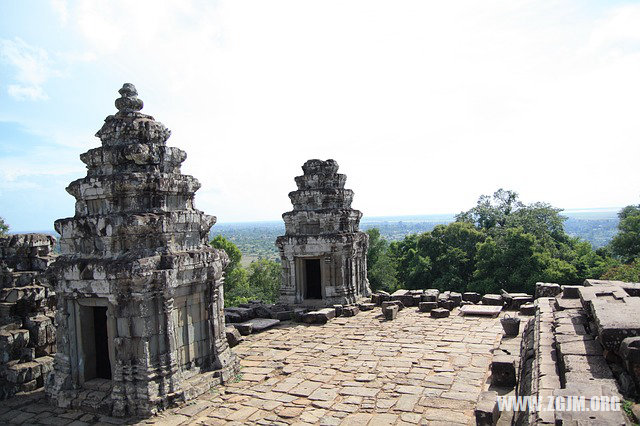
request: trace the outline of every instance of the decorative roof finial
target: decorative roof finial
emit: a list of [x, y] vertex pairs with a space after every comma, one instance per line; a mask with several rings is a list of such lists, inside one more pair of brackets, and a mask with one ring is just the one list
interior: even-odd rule
[[127, 113], [136, 112], [140, 111], [143, 107], [143, 101], [137, 97], [138, 93], [134, 85], [130, 83], [125, 83], [119, 91], [121, 97], [115, 100], [115, 104], [116, 108], [122, 113]]

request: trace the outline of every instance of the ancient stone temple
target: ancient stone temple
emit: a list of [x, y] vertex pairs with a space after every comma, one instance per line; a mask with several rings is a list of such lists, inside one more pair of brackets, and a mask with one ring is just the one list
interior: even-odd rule
[[354, 191], [345, 188], [346, 175], [337, 173], [338, 165], [333, 159], [324, 161], [315, 159], [306, 162], [302, 167], [304, 174], [295, 178], [298, 189], [289, 194], [294, 210], [283, 214], [285, 225], [285, 235], [278, 238], [276, 243], [280, 252], [283, 270], [281, 292], [281, 302], [291, 304], [320, 305], [349, 304], [369, 296], [371, 292], [367, 278], [366, 257], [368, 245], [368, 234], [359, 231], [359, 222], [362, 216], [360, 211], [351, 208]]
[[226, 252], [212, 248], [207, 244], [209, 230], [216, 219], [194, 208], [194, 194], [200, 185], [194, 177], [180, 174], [180, 165], [187, 157], [181, 149], [165, 146], [171, 132], [153, 117], [140, 113], [143, 105], [133, 84], [124, 84], [115, 103], [118, 113], [107, 117], [97, 135], [103, 145], [79, 156], [88, 168], [87, 177], [71, 182], [66, 190], [77, 199], [74, 217], [57, 220], [54, 227], [60, 234], [61, 255], [52, 266], [56, 276], [58, 339], [53, 372], [46, 385], [47, 395], [61, 407], [80, 407], [118, 415], [149, 415], [175, 402], [184, 401], [210, 389], [213, 385], [229, 378], [237, 365], [225, 339], [223, 307], [223, 269], [229, 261]]

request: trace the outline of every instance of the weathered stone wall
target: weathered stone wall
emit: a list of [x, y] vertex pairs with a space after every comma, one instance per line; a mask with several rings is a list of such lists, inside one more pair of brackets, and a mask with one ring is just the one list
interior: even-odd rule
[[[66, 190], [76, 198], [76, 216], [56, 221], [55, 226], [61, 237], [61, 255], [52, 267], [58, 278], [58, 343], [54, 372], [47, 384], [47, 392], [56, 404], [98, 410], [116, 415], [149, 415], [175, 402], [183, 401], [209, 389], [215, 384], [228, 379], [235, 370], [236, 363], [226, 341], [223, 308], [223, 270], [229, 261], [226, 253], [208, 246], [208, 233], [216, 219], [194, 208], [194, 193], [201, 186], [195, 178], [180, 174], [180, 166], [187, 154], [180, 149], [166, 146], [170, 131], [151, 116], [140, 113], [142, 105], [134, 86], [125, 83], [116, 102], [118, 113], [107, 117], [97, 136], [103, 145], [80, 155], [88, 169], [87, 176], [72, 182]], [[203, 372], [214, 372], [205, 376], [193, 377]]]
[[44, 234], [16, 234], [0, 239], [0, 400], [21, 392], [30, 391], [43, 386], [44, 379], [52, 369], [53, 361], [52, 356], [55, 352], [56, 330], [54, 323], [55, 294], [47, 272], [48, 267], [54, 258], [53, 254], [54, 238]]
[[[304, 174], [295, 178], [298, 189], [289, 194], [294, 210], [283, 214], [285, 225], [285, 235], [278, 238], [276, 244], [279, 249], [283, 267], [283, 272], [280, 302], [287, 304], [303, 304], [322, 305], [345, 304], [353, 303], [371, 294], [366, 269], [366, 255], [368, 247], [368, 234], [359, 231], [359, 223], [362, 213], [351, 208], [353, 190], [345, 189], [346, 175], [337, 173], [338, 165], [334, 160], [309, 160], [302, 167]], [[320, 260], [321, 294], [310, 297], [307, 287], [308, 279], [305, 261]]]

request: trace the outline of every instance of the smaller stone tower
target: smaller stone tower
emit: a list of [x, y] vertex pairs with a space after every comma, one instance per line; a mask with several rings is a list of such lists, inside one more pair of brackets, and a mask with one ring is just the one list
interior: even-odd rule
[[325, 161], [314, 159], [306, 162], [302, 167], [304, 174], [295, 178], [298, 189], [289, 194], [294, 210], [283, 214], [285, 225], [285, 235], [277, 238], [276, 244], [279, 249], [283, 267], [281, 293], [281, 302], [288, 304], [301, 304], [313, 306], [354, 303], [360, 299], [370, 296], [371, 292], [367, 278], [366, 257], [368, 246], [368, 234], [359, 231], [359, 222], [362, 216], [360, 211], [351, 208], [354, 191], [345, 188], [346, 175], [337, 173], [338, 165], [336, 161], [330, 159]]

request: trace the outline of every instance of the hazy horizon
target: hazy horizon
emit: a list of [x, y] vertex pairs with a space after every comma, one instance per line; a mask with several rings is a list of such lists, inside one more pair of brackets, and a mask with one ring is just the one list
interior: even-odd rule
[[[452, 221], [459, 212], [455, 213], [425, 214], [403, 215], [369, 216], [363, 214], [361, 221], [362, 224], [388, 221], [389, 222], [398, 222], [402, 221], [411, 222], [429, 222]], [[581, 216], [588, 216], [592, 219], [594, 214], [601, 214], [606, 216], [603, 218], [617, 218], [617, 214], [623, 207], [595, 207], [593, 208], [565, 209], [560, 214], [573, 218], [581, 219]], [[283, 219], [273, 219], [249, 221], [220, 221], [219, 216], [216, 223], [212, 229], [215, 233], [215, 227], [218, 226], [250, 224], [271, 224], [280, 223], [284, 226]], [[52, 223], [52, 228], [48, 230], [42, 229], [20, 230], [9, 229], [9, 234], [28, 233], [55, 233]]]
[[412, 0], [397, 2], [372, 0], [334, 1], [278, 0], [270, 1], [188, 0], [177, 2], [52, 0], [48, 1], [3, 2], [0, 17], [0, 214], [15, 229], [48, 229], [56, 219], [74, 215], [74, 198], [64, 191], [70, 182], [87, 174], [79, 155], [101, 143], [94, 135], [108, 115], [115, 113], [114, 102], [123, 83], [134, 83], [145, 106], [142, 112], [153, 116], [173, 131], [168, 144], [188, 152], [182, 170], [202, 183], [195, 200], [198, 208], [216, 216], [224, 223], [277, 219], [292, 206], [286, 194], [295, 189], [295, 178], [308, 158], [335, 159], [355, 195], [353, 206], [369, 215], [447, 214], [471, 208], [481, 194], [491, 194], [500, 187], [518, 192], [524, 203], [539, 201], [572, 209], [587, 206], [622, 206], [638, 203], [640, 170], [635, 163], [640, 156], [640, 2], [615, 1], [543, 0], [427, 2]]

